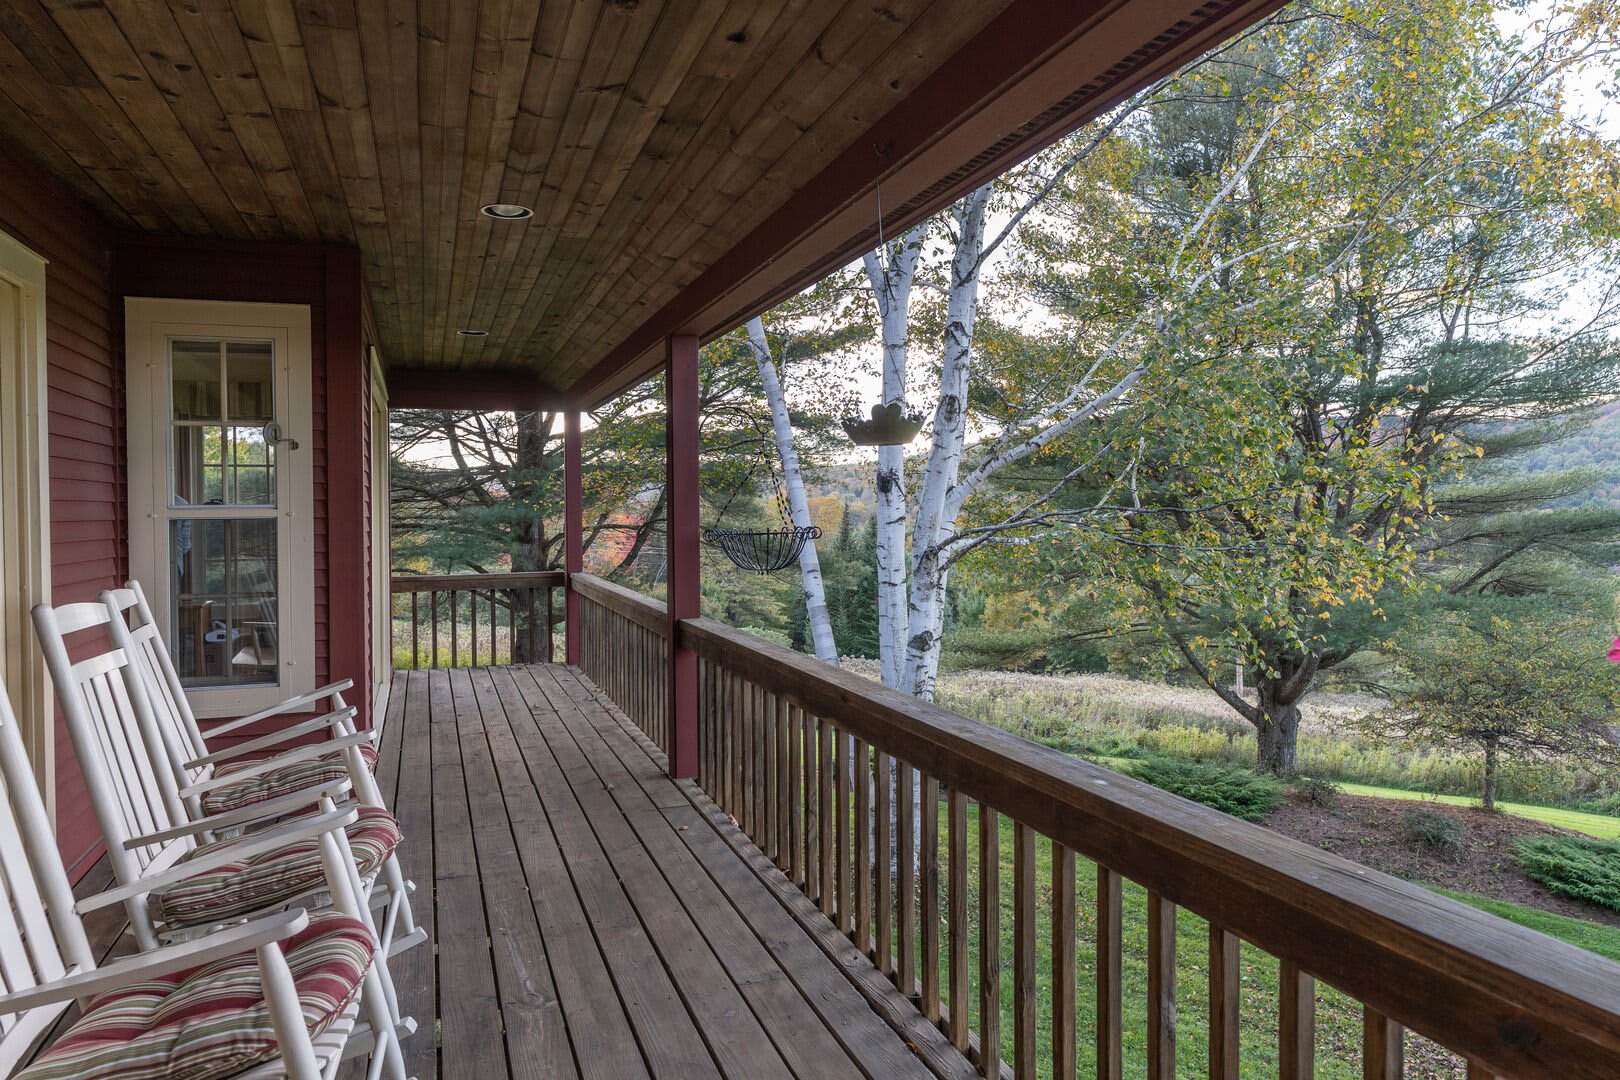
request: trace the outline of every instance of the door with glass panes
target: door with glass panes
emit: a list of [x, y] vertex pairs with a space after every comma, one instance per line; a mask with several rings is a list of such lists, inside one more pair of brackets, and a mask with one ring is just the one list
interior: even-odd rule
[[131, 489], [131, 569], [151, 597], [192, 707], [202, 716], [237, 715], [313, 687], [313, 557], [310, 425], [309, 317], [306, 306], [135, 300], [128, 301]]

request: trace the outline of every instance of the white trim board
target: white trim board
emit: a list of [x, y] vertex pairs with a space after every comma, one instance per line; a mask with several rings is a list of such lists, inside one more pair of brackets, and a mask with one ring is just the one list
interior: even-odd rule
[[42, 652], [36, 647], [29, 618], [31, 606], [51, 600], [48, 428], [46, 381], [46, 259], [0, 231], [0, 309], [6, 317], [0, 323], [0, 506], [7, 508], [0, 518], [0, 669], [20, 723], [30, 759], [53, 819], [55, 808], [55, 728], [50, 684]]

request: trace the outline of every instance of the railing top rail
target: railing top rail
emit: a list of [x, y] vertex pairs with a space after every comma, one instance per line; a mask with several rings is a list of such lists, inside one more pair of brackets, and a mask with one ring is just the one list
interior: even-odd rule
[[483, 590], [495, 588], [535, 588], [563, 586], [568, 576], [561, 570], [527, 572], [476, 574], [426, 575], [393, 575], [390, 581], [390, 592], [395, 593], [415, 593], [437, 591]]
[[1110, 868], [1364, 1002], [1379, 1012], [1500, 1073], [1517, 1077], [1620, 1077], [1620, 965], [1386, 875], [1057, 751], [1000, 731], [708, 619], [681, 623], [683, 643], [855, 736]]
[[667, 636], [668, 628], [667, 606], [664, 602], [644, 595], [594, 575], [578, 573], [571, 576], [571, 588], [582, 596], [656, 633]]

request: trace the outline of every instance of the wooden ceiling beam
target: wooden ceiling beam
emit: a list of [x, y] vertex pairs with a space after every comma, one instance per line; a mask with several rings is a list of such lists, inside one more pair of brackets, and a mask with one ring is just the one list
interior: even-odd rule
[[564, 407], [564, 396], [526, 371], [471, 371], [446, 368], [390, 368], [386, 375], [389, 409], [438, 409], [484, 411], [550, 411]]
[[1049, 145], [1129, 95], [1281, 6], [1284, 0], [1017, 0], [798, 190], [766, 221], [725, 252], [688, 286], [629, 334], [567, 390], [579, 405], [595, 405], [652, 374], [662, 362], [661, 341], [672, 333], [691, 333], [709, 341], [858, 256], [876, 242], [875, 187], [882, 183], [886, 231], [894, 235]]

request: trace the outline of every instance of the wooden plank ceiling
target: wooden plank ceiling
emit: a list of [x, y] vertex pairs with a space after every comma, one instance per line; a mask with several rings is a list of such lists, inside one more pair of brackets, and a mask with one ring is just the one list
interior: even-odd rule
[[[713, 336], [872, 242], [871, 184], [881, 178], [892, 229], [923, 215], [1071, 128], [1146, 79], [1279, 3], [1275, 0], [299, 0], [8, 0], [0, 5], [0, 135], [34, 156], [120, 229], [186, 237], [341, 242], [362, 250], [386, 360], [403, 372], [515, 373], [542, 388], [599, 396], [655, 364], [657, 338], [676, 329]], [[530, 221], [492, 222], [478, 208], [501, 201], [533, 207]]]

